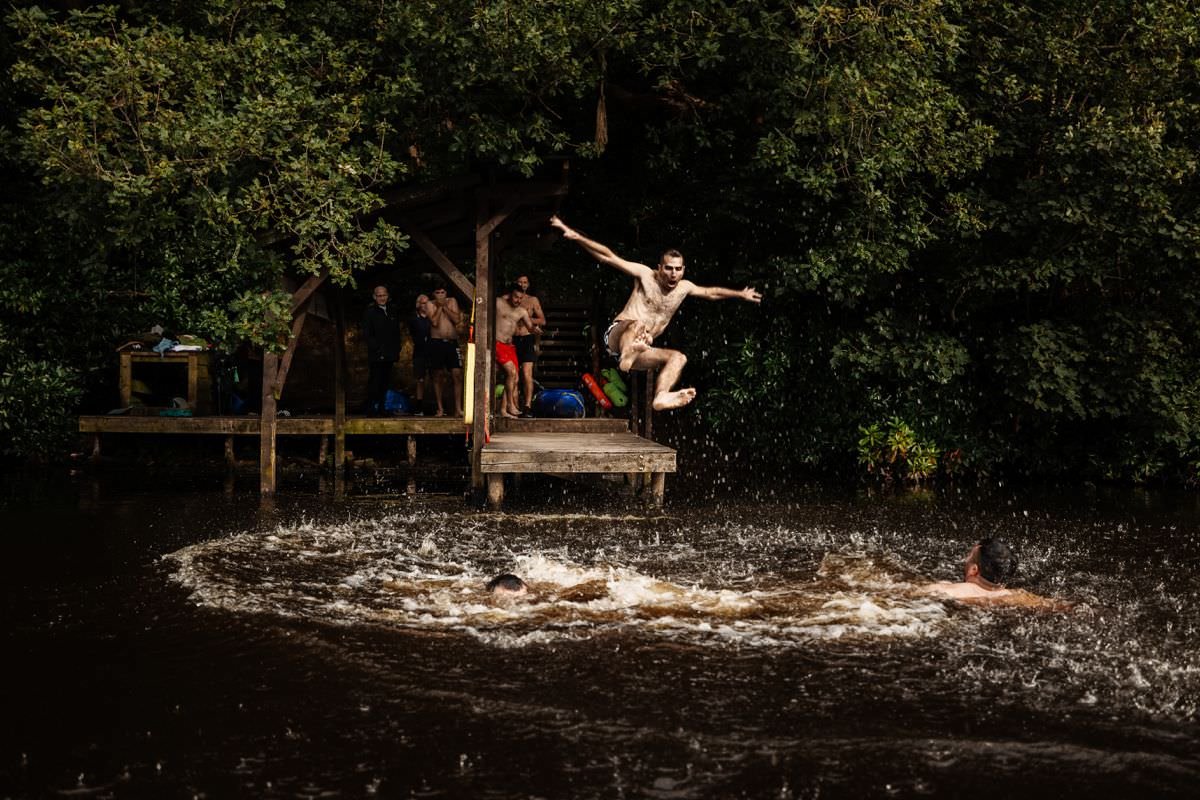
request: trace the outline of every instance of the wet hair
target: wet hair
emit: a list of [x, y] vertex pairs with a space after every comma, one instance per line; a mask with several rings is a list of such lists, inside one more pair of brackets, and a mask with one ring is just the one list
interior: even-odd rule
[[1018, 556], [1002, 539], [990, 537], [979, 541], [978, 564], [980, 576], [991, 583], [1000, 584], [1005, 584], [1016, 575], [1018, 567]]
[[488, 592], [494, 592], [499, 589], [514, 592], [518, 592], [526, 588], [526, 584], [516, 575], [506, 573], [497, 576], [488, 582], [485, 587]]
[[660, 264], [664, 264], [668, 258], [678, 258], [682, 260], [685, 258], [679, 250], [673, 248], [664, 251], [660, 258]]
[[527, 294], [526, 290], [518, 285], [514, 280], [507, 288], [508, 293], [518, 292], [523, 294]]

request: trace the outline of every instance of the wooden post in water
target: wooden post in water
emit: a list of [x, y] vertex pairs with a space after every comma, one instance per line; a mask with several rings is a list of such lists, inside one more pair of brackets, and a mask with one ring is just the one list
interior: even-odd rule
[[265, 496], [274, 494], [276, 490], [276, 430], [277, 426], [275, 389], [279, 359], [275, 353], [263, 352], [262, 399], [260, 413], [260, 494]]
[[665, 472], [653, 472], [650, 476], [648, 503], [651, 507], [660, 508], [663, 506], [665, 491]]
[[336, 476], [341, 476], [344, 470], [345, 458], [346, 378], [345, 332], [345, 318], [342, 298], [339, 293], [336, 298], [335, 319], [334, 374], [334, 468]]
[[406, 437], [407, 463], [410, 471], [407, 486], [407, 493], [411, 495], [416, 494], [416, 483], [414, 475], [417, 459], [417, 443], [416, 436], [410, 434]]
[[486, 198], [481, 194], [477, 200], [476, 231], [475, 249], [476, 255], [476, 274], [474, 304], [475, 332], [475, 362], [471, 462], [471, 484], [473, 501], [477, 503], [485, 488], [485, 480], [481, 468], [481, 452], [487, 435], [492, 393], [493, 313], [489, 243], [490, 231], [487, 227], [489, 210]]
[[490, 510], [500, 510], [502, 506], [504, 494], [504, 475], [500, 473], [487, 473], [487, 503]]

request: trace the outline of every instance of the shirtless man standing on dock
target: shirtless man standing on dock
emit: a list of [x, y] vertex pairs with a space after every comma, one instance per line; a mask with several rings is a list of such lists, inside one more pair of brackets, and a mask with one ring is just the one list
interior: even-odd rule
[[427, 365], [432, 373], [438, 417], [445, 416], [442, 387], [443, 379], [447, 374], [452, 378], [455, 416], [463, 416], [462, 398], [463, 388], [462, 360], [459, 345], [457, 326], [461, 321], [462, 315], [456, 300], [448, 296], [445, 287], [437, 286], [432, 293], [432, 300], [426, 306], [431, 328]]
[[549, 222], [567, 239], [574, 240], [599, 262], [612, 266], [634, 278], [633, 291], [624, 308], [604, 334], [603, 342], [611, 355], [618, 359], [621, 371], [660, 369], [652, 406], [656, 410], [679, 408], [691, 402], [696, 394], [694, 387], [673, 391], [687, 359], [680, 351], [652, 346], [653, 340], [662, 333], [685, 298], [691, 296], [712, 300], [739, 299], [754, 303], [761, 303], [761, 294], [750, 287], [740, 290], [717, 287], [703, 287], [683, 279], [684, 259], [678, 250], [668, 250], [663, 254], [656, 269], [620, 258], [610, 248], [585, 237], [554, 216]]
[[525, 295], [524, 289], [518, 284], [513, 284], [506, 295], [496, 297], [495, 348], [496, 360], [504, 375], [505, 388], [499, 409], [501, 416], [511, 418], [530, 415], [519, 408], [517, 400], [518, 392], [518, 354], [512, 339], [522, 324], [533, 335], [541, 333], [541, 327], [534, 322], [529, 313], [522, 305]]

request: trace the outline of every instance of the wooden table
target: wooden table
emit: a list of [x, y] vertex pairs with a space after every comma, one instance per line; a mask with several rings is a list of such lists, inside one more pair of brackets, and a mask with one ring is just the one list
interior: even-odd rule
[[133, 351], [127, 350], [120, 353], [119, 370], [120, 404], [122, 408], [129, 407], [132, 399], [133, 368], [135, 364], [142, 368], [151, 365], [187, 368], [187, 382], [186, 399], [194, 414], [210, 414], [212, 405], [211, 390], [210, 354], [206, 351], [169, 352], [162, 354], [144, 351]]

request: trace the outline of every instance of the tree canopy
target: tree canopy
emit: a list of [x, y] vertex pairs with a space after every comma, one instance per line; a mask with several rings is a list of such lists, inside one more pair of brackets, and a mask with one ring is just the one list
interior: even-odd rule
[[[9, 14], [4, 34], [0, 155], [9, 190], [0, 231], [1, 446], [25, 453], [71, 409], [121, 327], [158, 318], [217, 338], [277, 347], [286, 340], [278, 278], [284, 268], [346, 282], [407, 248], [407, 237], [375, 215], [389, 189], [482, 168], [529, 176], [550, 156], [574, 158], [570, 221], [631, 257], [678, 245], [700, 282], [759, 286], [768, 297], [758, 314], [728, 303], [689, 309], [676, 325], [693, 357], [687, 374], [705, 387], [697, 413], [746, 452], [785, 464], [846, 465], [870, 426], [900, 419], [922, 447], [956, 469], [1139, 479], [1193, 477], [1200, 462], [1197, 165], [1200, 124], [1200, 16], [1193, 2], [1061, 2], [1037, 5], [989, 0], [794, 3], [769, 0], [415, 1], [220, 0], [128, 2], [116, 6], [27, 4]], [[571, 252], [560, 259], [565, 280], [582, 262]]]

